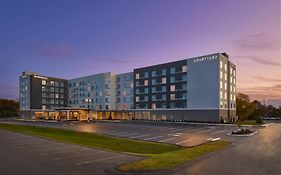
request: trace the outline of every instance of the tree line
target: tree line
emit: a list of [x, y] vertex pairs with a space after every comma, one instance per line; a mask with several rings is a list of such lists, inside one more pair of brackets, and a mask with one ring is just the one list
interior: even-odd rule
[[0, 118], [9, 117], [17, 117], [19, 114], [19, 102], [18, 102], [14, 100], [4, 99], [0, 99]]
[[267, 105], [263, 104], [259, 101], [258, 100], [250, 101], [250, 97], [246, 94], [240, 93], [238, 93], [236, 99], [236, 113], [239, 118], [239, 120], [243, 121], [246, 120], [256, 120], [262, 117], [277, 117], [281, 118], [281, 106], [277, 107], [275, 107], [271, 105]]

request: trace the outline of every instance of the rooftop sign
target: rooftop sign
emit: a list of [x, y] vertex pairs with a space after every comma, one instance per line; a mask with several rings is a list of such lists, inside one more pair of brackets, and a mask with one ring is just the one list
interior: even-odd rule
[[47, 80], [49, 78], [45, 77], [36, 75], [34, 75], [34, 78], [37, 78]]
[[194, 64], [195, 63], [197, 62], [208, 61], [213, 61], [217, 59], [218, 57], [218, 55], [213, 55], [211, 56], [207, 56], [193, 59]]

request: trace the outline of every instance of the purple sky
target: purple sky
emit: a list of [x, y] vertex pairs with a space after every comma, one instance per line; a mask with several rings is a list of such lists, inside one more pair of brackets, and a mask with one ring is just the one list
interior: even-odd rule
[[0, 5], [0, 56], [1, 62], [0, 75], [0, 98], [18, 98], [18, 80], [21, 72], [26, 70], [40, 73], [44, 75], [66, 78], [71, 78], [109, 71], [120, 73], [131, 71], [135, 68], [179, 59], [186, 56], [191, 57], [217, 52], [226, 52], [230, 55], [230, 59], [237, 65], [237, 91], [249, 94], [254, 99], [268, 99], [267, 103], [281, 106], [281, 91], [280, 14], [280, 0], [153, 0], [64, 0], [51, 1], [47, 0], [1, 0]]

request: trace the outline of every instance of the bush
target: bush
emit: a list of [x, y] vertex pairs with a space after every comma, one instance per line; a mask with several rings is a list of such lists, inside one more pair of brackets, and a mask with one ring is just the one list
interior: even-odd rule
[[256, 122], [258, 124], [262, 124], [263, 122], [261, 118], [262, 117], [257, 117]]

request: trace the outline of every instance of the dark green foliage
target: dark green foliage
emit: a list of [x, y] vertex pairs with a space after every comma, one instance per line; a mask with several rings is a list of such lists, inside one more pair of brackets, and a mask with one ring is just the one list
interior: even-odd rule
[[0, 118], [9, 117], [17, 117], [19, 112], [19, 103], [17, 101], [13, 100], [4, 99], [0, 99]]

